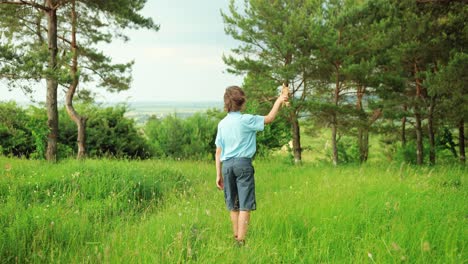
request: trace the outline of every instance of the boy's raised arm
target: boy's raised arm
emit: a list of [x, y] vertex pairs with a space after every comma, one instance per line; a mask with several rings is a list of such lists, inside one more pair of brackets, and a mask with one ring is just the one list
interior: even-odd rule
[[272, 123], [276, 116], [283, 102], [287, 102], [288, 100], [288, 95], [281, 94], [276, 100], [272, 108], [269, 113], [269, 114], [264, 117], [264, 123], [266, 124], [268, 124]]

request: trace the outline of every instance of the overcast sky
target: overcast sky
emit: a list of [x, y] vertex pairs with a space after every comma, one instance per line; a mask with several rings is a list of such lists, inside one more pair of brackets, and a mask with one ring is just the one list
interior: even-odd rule
[[[222, 55], [238, 45], [236, 41], [224, 33], [224, 26], [219, 10], [227, 11], [229, 0], [205, 0], [201, 1], [183, 0], [148, 0], [147, 4], [142, 13], [150, 17], [161, 26], [160, 31], [156, 32], [150, 32], [146, 30], [134, 31], [129, 31], [130, 42], [125, 43], [117, 42], [103, 46], [103, 51], [114, 59], [114, 62], [127, 62], [131, 60], [136, 60], [133, 69], [133, 82], [130, 90], [116, 94], [108, 93], [98, 88], [93, 91], [99, 93], [97, 101], [121, 101], [125, 102], [150, 101], [221, 101], [225, 88], [230, 85], [241, 85], [243, 78], [226, 73], [226, 67], [222, 60]], [[10, 100], [25, 101], [26, 97], [19, 91], [8, 91], [4, 81], [0, 85], [0, 100]], [[45, 101], [45, 93], [46, 87], [45, 81], [37, 87], [33, 96], [36, 101]], [[59, 93], [59, 99], [63, 102], [63, 93]]]

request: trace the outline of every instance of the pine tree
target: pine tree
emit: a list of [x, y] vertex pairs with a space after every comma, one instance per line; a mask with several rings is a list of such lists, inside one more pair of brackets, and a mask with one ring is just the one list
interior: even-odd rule
[[[113, 64], [112, 60], [94, 47], [98, 43], [112, 41], [113, 37], [129, 40], [120, 30], [127, 28], [146, 28], [157, 30], [158, 26], [149, 18], [145, 18], [138, 13], [145, 5], [146, 0], [131, 1], [127, 0], [106, 1], [86, 0], [68, 0], [64, 1], [46, 0], [43, 5], [33, 1], [0, 1], [0, 14], [2, 18], [0, 25], [4, 30], [0, 35], [0, 55], [2, 67], [0, 71], [0, 78], [8, 78], [10, 87], [22, 88], [26, 92], [30, 91], [30, 82], [36, 82], [47, 78], [47, 95], [48, 123], [50, 131], [48, 138], [48, 150], [46, 156], [47, 160], [56, 160], [58, 129], [57, 98], [57, 86], [62, 86], [67, 90], [66, 101], [67, 111], [78, 127], [78, 157], [83, 157], [85, 150], [85, 118], [78, 115], [72, 103], [75, 94], [79, 83], [97, 83], [99, 87], [106, 88], [111, 91], [119, 91], [128, 89], [131, 81], [131, 69], [133, 62], [121, 64]], [[46, 27], [45, 18], [48, 22]]]
[[243, 43], [237, 48], [232, 50], [234, 55], [224, 56], [224, 61], [229, 67], [228, 71], [237, 74], [251, 74], [258, 75], [262, 78], [273, 80], [276, 85], [269, 89], [275, 91], [284, 83], [289, 86], [292, 94], [290, 100], [291, 106], [287, 109], [293, 144], [293, 153], [295, 162], [300, 163], [302, 159], [301, 149], [299, 117], [312, 88], [309, 82], [312, 74], [310, 64], [314, 62], [311, 50], [309, 29], [311, 16], [320, 5], [321, 1], [309, 1], [295, 0], [283, 1], [253, 0], [245, 1], [243, 11], [238, 11], [235, 5], [235, 1], [231, 0], [229, 13], [222, 13], [224, 20], [226, 33]]

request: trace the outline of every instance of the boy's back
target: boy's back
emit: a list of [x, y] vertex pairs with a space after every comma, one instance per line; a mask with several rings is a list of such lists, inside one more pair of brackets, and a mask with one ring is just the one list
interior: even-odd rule
[[216, 144], [222, 147], [221, 161], [223, 161], [235, 157], [246, 157], [251, 158], [255, 154], [256, 148], [256, 138], [255, 133], [258, 131], [263, 131], [264, 127], [264, 117], [255, 115], [246, 114], [242, 114], [239, 112], [229, 112], [225, 118], [218, 123], [218, 131], [216, 140]]

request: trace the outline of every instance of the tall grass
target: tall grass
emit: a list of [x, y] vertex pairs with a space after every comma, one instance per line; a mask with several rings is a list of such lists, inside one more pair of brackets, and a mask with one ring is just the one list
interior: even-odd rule
[[70, 258], [83, 260], [85, 255], [78, 255], [106, 239], [108, 233], [123, 224], [137, 223], [153, 212], [164, 200], [164, 195], [178, 189], [183, 189], [186, 182], [180, 171], [163, 166], [154, 167], [150, 164], [138, 167], [136, 163], [99, 160], [85, 162], [67, 161], [54, 165], [38, 161], [10, 160], [2, 159], [0, 178], [0, 255], [0, 262], [52, 262]]
[[252, 215], [246, 246], [238, 249], [233, 243], [228, 213], [225, 209], [222, 192], [215, 190], [214, 164], [176, 161], [104, 161], [90, 160], [83, 162], [67, 161], [54, 165], [33, 161], [3, 159], [0, 164], [0, 222], [2, 227], [0, 242], [1, 262], [155, 263], [393, 263], [466, 263], [468, 195], [466, 184], [466, 169], [462, 167], [415, 167], [397, 164], [350, 165], [336, 168], [320, 164], [314, 165], [292, 166], [280, 160], [270, 161], [255, 160], [258, 209]]

